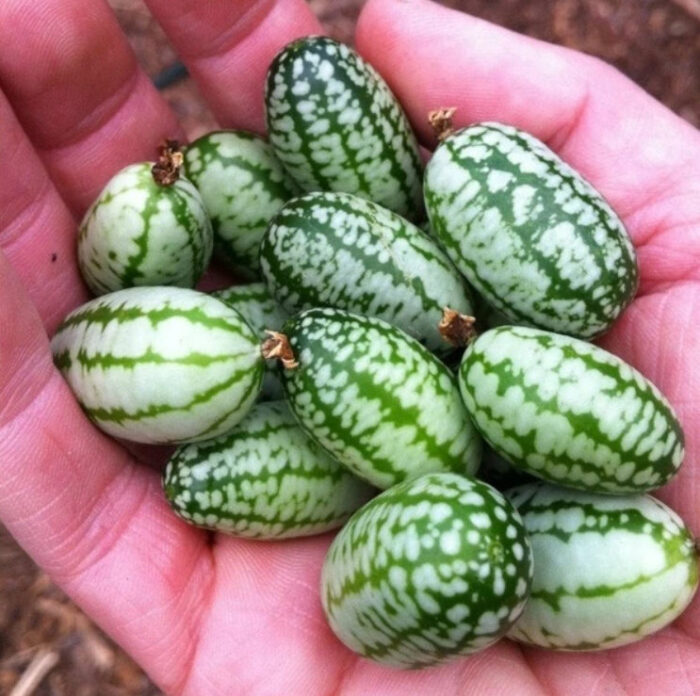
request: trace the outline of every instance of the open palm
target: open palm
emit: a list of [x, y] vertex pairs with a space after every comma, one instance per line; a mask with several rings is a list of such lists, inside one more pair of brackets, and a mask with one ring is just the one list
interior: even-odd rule
[[[696, 601], [676, 624], [642, 643], [600, 654], [559, 654], [523, 648], [506, 641], [476, 656], [422, 672], [395, 672], [358, 659], [333, 638], [322, 617], [317, 578], [329, 536], [277, 544], [216, 537], [187, 526], [169, 512], [160, 489], [158, 472], [139, 463], [87, 421], [51, 362], [47, 337], [70, 309], [87, 299], [74, 260], [75, 221], [112, 173], [129, 161], [150, 158], [159, 139], [179, 133], [173, 115], [135, 63], [111, 13], [101, 0], [3, 0], [0, 4], [0, 406], [0, 519], [31, 555], [97, 621], [136, 658], [168, 694], [195, 696], [457, 694], [675, 695], [700, 693], [700, 602]], [[683, 515], [694, 530], [700, 530], [700, 385], [698, 313], [700, 309], [700, 135], [607, 66], [591, 58], [521, 37], [422, 0], [369, 0], [358, 26], [357, 47], [390, 82], [426, 145], [431, 143], [426, 113], [439, 106], [457, 106], [457, 125], [479, 120], [503, 120], [536, 134], [594, 183], [624, 219], [638, 249], [642, 280], [638, 298], [602, 342], [658, 384], [678, 410], [687, 436], [687, 460], [678, 478], [659, 494]], [[208, 2], [193, 0], [148, 0], [223, 125], [262, 130], [262, 87], [265, 70], [276, 50], [295, 36], [320, 32], [303, 0]]]

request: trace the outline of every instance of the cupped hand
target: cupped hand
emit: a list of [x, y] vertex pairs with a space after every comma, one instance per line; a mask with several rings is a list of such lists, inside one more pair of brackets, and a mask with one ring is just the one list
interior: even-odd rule
[[[700, 692], [700, 600], [671, 627], [638, 644], [603, 653], [571, 654], [525, 649], [507, 641], [467, 659], [420, 672], [396, 672], [356, 658], [333, 637], [324, 620], [318, 596], [319, 569], [330, 536], [270, 544], [210, 535], [181, 523], [166, 507], [157, 471], [139, 464], [86, 420], [51, 361], [47, 339], [63, 316], [87, 297], [75, 266], [75, 220], [116, 170], [130, 161], [150, 158], [160, 138], [179, 134], [175, 118], [136, 63], [109, 9], [99, 0], [4, 0], [0, 5], [0, 426], [0, 519], [29, 553], [73, 599], [126, 648], [168, 694], [195, 696], [293, 696], [443, 694], [683, 695]], [[520, 36], [422, 0], [369, 0], [356, 30], [358, 50], [383, 74], [403, 104], [425, 145], [433, 145], [425, 115], [440, 106], [457, 106], [456, 126], [482, 120], [499, 120], [533, 132], [582, 173], [604, 194], [626, 223], [638, 250], [642, 281], [637, 299], [601, 343], [636, 366], [662, 389], [679, 413], [687, 435], [687, 459], [677, 479], [658, 494], [700, 531], [700, 370], [697, 366], [700, 339], [700, 135], [611, 68], [594, 59]], [[321, 31], [303, 0], [274, 0], [204, 3], [191, 0], [147, 0], [152, 11], [163, 26], [223, 125], [263, 131], [262, 88], [265, 70], [276, 50], [294, 37]]]

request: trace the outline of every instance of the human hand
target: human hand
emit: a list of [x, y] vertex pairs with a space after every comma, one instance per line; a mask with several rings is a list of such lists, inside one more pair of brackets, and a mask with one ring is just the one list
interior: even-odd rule
[[[87, 421], [51, 362], [47, 337], [66, 313], [86, 298], [75, 264], [75, 220], [113, 172], [131, 160], [150, 158], [155, 143], [178, 132], [174, 117], [135, 65], [114, 20], [96, 0], [5, 0], [0, 7], [0, 84], [13, 107], [0, 95], [0, 143], [5, 143], [0, 178], [0, 402], [0, 519], [42, 567], [140, 663], [167, 693], [200, 696], [446, 693], [587, 694], [682, 694], [700, 690], [700, 636], [697, 600], [674, 626], [642, 642], [606, 653], [572, 654], [526, 649], [506, 641], [465, 660], [420, 672], [393, 672], [355, 657], [332, 636], [320, 609], [317, 578], [330, 537], [267, 543], [211, 535], [183, 524], [166, 507], [157, 472], [141, 465]], [[700, 135], [606, 65], [591, 58], [525, 38], [421, 0], [369, 0], [358, 25], [357, 48], [387, 78], [425, 143], [431, 144], [426, 112], [439, 106], [457, 106], [456, 124], [496, 119], [518, 126], [546, 141], [606, 196], [624, 219], [638, 249], [642, 281], [638, 297], [601, 343], [640, 369], [668, 395], [683, 422], [687, 440], [686, 462], [677, 479], [659, 494], [697, 531], [700, 527], [696, 462], [700, 440], [700, 374], [694, 367], [700, 336], [692, 318], [700, 300]], [[186, 0], [148, 0], [224, 125], [262, 130], [263, 73], [277, 49], [297, 35], [318, 33], [319, 27], [301, 0], [201, 4]]]

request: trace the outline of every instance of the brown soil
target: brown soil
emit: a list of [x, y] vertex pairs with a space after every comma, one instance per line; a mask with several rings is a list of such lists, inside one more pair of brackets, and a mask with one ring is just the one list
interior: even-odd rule
[[[560, 0], [548, 4], [538, 0], [444, 0], [444, 4], [459, 8], [524, 33], [595, 54], [613, 63], [664, 103], [695, 125], [700, 127], [700, 0]], [[23, 674], [38, 670], [46, 673], [37, 686], [23, 696], [151, 696], [159, 693], [132, 661], [97, 630], [28, 559], [0, 527], [0, 694], [10, 694]], [[174, 61], [176, 56], [140, 0], [110, 0], [148, 74], [155, 75]], [[191, 138], [216, 126], [190, 79], [164, 90]], [[353, 24], [362, 0], [309, 0], [312, 7], [334, 37], [351, 43]]]

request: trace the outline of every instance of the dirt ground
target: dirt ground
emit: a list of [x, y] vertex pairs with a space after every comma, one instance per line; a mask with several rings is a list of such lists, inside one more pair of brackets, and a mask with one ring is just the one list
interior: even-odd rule
[[[455, 7], [524, 33], [595, 54], [616, 65], [639, 84], [694, 125], [700, 126], [700, 0], [559, 0], [550, 3], [539, 0], [444, 0], [444, 4]], [[138, 667], [86, 618], [23, 553], [0, 527], [0, 696], [154, 696], [160, 693], [146, 678]], [[140, 0], [110, 0], [142, 64], [153, 77], [177, 58]], [[191, 136], [205, 132], [216, 125], [188, 78], [164, 91]], [[353, 24], [362, 0], [309, 0], [332, 36], [351, 43]], [[26, 681], [33, 676], [35, 684]]]

